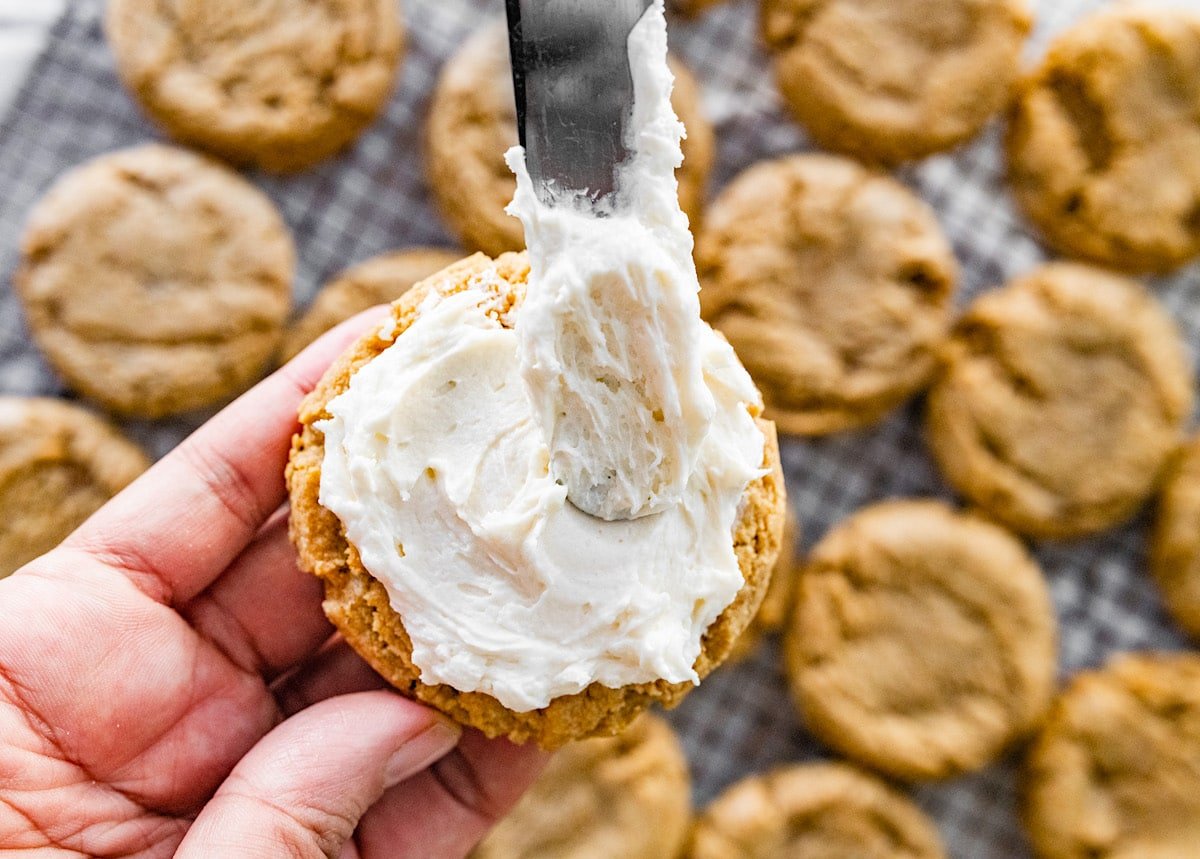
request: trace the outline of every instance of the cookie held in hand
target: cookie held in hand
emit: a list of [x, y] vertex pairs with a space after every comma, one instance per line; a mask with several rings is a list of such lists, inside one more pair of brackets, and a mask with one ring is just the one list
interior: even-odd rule
[[[746, 406], [751, 426], [762, 434], [761, 474], [741, 491], [731, 529], [697, 534], [684, 528], [682, 513], [669, 511], [632, 521], [604, 522], [565, 506], [565, 489], [545, 486], [555, 497], [534, 517], [493, 506], [549, 480], [545, 452], [523, 411], [530, 409], [515, 369], [514, 318], [529, 274], [525, 255], [507, 254], [494, 261], [476, 254], [414, 287], [393, 305], [391, 322], [361, 338], [333, 365], [303, 406], [288, 469], [292, 535], [302, 566], [325, 581], [327, 613], [349, 643], [396, 688], [487, 734], [554, 747], [573, 739], [618, 733], [652, 703], [675, 704], [694, 686], [691, 680], [669, 681], [650, 671], [666, 653], [643, 651], [643, 629], [677, 639], [685, 630], [659, 625], [675, 604], [654, 602], [679, 593], [692, 617], [716, 616], [701, 631], [691, 676], [703, 677], [724, 660], [763, 599], [779, 547], [785, 500], [773, 425], [755, 418], [756, 406]], [[405, 384], [402, 410], [368, 396], [362, 426], [341, 428], [400, 457], [410, 444], [464, 444], [422, 467], [411, 485], [391, 491], [396, 469], [372, 467], [360, 475], [376, 484], [375, 497], [351, 496], [337, 483], [339, 506], [357, 522], [380, 564], [406, 571], [390, 584], [403, 603], [367, 568], [343, 518], [328, 508], [330, 410], [376, 360], [389, 369], [381, 393]], [[686, 560], [700, 550], [728, 558], [739, 585], [724, 607], [690, 590], [704, 580]], [[626, 673], [644, 652], [640, 681], [608, 686], [576, 671], [584, 661], [613, 677]], [[463, 691], [445, 682], [426, 682], [430, 665], [448, 676], [472, 677], [477, 689]], [[534, 707], [524, 706], [533, 688], [577, 688]], [[399, 523], [396, 533], [367, 527], [357, 520], [379, 516]], [[428, 640], [419, 659], [411, 627], [419, 628]], [[443, 340], [438, 333], [442, 320], [459, 320]], [[538, 642], [552, 624], [555, 644]], [[539, 617], [536, 629], [520, 622], [526, 615]], [[442, 381], [441, 371], [455, 367], [458, 375]], [[443, 559], [415, 567], [418, 556]], [[495, 438], [480, 448], [472, 439]], [[716, 377], [736, 370], [723, 364]]]

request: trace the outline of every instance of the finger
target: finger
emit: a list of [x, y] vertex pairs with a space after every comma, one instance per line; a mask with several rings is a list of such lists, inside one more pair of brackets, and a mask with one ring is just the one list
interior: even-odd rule
[[68, 549], [82, 550], [127, 573], [140, 588], [159, 601], [170, 604], [183, 603], [205, 588], [241, 551], [285, 497], [283, 474], [300, 402], [346, 345], [380, 319], [382, 308], [372, 308], [337, 327], [219, 413], [88, 520], [65, 544]]
[[338, 856], [364, 812], [388, 789], [426, 768], [453, 748], [459, 737], [459, 729], [432, 711], [390, 692], [366, 692], [326, 700], [291, 717], [265, 736], [241, 761], [198, 816], [175, 855], [184, 859], [236, 856], [253, 859], [283, 856]]
[[280, 710], [286, 717], [325, 699], [349, 693], [388, 688], [388, 684], [342, 639], [336, 637], [294, 673], [282, 678], [272, 689]]
[[549, 756], [533, 745], [518, 746], [502, 739], [489, 740], [476, 730], [466, 730], [457, 747], [426, 770], [387, 792], [361, 820], [356, 838], [362, 859], [422, 859], [426, 857], [463, 857], [517, 801], [537, 777]]
[[212, 585], [180, 608], [179, 612], [196, 630], [243, 670], [259, 674], [269, 681], [314, 653], [332, 634], [333, 630], [322, 609], [323, 586], [317, 578], [300, 570], [287, 534], [287, 509], [281, 508], [269, 519], [250, 544]]

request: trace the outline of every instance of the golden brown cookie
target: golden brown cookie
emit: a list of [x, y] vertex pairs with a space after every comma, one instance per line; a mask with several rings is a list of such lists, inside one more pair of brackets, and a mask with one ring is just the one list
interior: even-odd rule
[[873, 423], [925, 385], [936, 367], [935, 352], [947, 334], [957, 271], [954, 256], [931, 209], [897, 181], [838, 156], [798, 155], [760, 163], [743, 172], [713, 202], [697, 241], [696, 256], [703, 317], [726, 335], [763, 392], [767, 416], [787, 433], [822, 434]]
[[1195, 859], [1200, 849], [1200, 656], [1192, 653], [1145, 653], [1120, 656], [1103, 669], [1079, 674], [1053, 706], [1045, 726], [1028, 755], [1023, 821], [1039, 857], [1052, 859]]
[[672, 13], [688, 18], [696, 17], [724, 0], [667, 0], [666, 7]]
[[[301, 432], [294, 439], [287, 474], [291, 506], [290, 531], [302, 568], [322, 578], [325, 585], [327, 615], [360, 655], [404, 694], [433, 706], [454, 719], [492, 736], [506, 736], [516, 742], [534, 741], [550, 749], [574, 739], [617, 734], [652, 703], [674, 706], [694, 687], [689, 683], [657, 682], [611, 688], [594, 683], [580, 693], [556, 698], [545, 708], [527, 712], [513, 712], [485, 693], [458, 691], [446, 685], [425, 685], [411, 659], [412, 648], [401, 617], [392, 609], [385, 587], [365, 569], [337, 517], [318, 501], [324, 436], [313, 424], [327, 417], [326, 404], [348, 388], [353, 372], [395, 342], [372, 331], [360, 339], [334, 363], [300, 409]], [[707, 630], [695, 668], [702, 678], [723, 661], [763, 600], [779, 548], [785, 508], [785, 492], [773, 424], [759, 419], [764, 436], [764, 475], [747, 487], [740, 519], [733, 533], [734, 548], [745, 583], [737, 597]], [[489, 268], [510, 290], [495, 310], [496, 318], [507, 327], [522, 298], [529, 269], [525, 254], [508, 253], [493, 261], [480, 254], [464, 259], [410, 289], [392, 307], [396, 337], [400, 337], [419, 313], [421, 302], [432, 293], [446, 296], [466, 289], [472, 277]]]
[[1113, 8], [1084, 19], [1054, 40], [1039, 68], [1024, 81], [1012, 107], [1007, 142], [1009, 175], [1016, 198], [1048, 244], [1060, 252], [1129, 271], [1168, 271], [1200, 253], [1200, 14], [1144, 4], [1115, 4]]
[[1180, 626], [1196, 639], [1200, 639], [1200, 437], [1193, 439], [1175, 460], [1168, 474], [1159, 504], [1156, 522], [1150, 544], [1150, 569], [1162, 592], [1166, 606]]
[[235, 3], [200, 2], [164, 3], [153, 0], [110, 0], [105, 26], [120, 77], [147, 113], [174, 138], [234, 162], [282, 172], [302, 169], [323, 160], [349, 143], [376, 117], [388, 98], [402, 51], [403, 29], [395, 0], [245, 0]]
[[341, 322], [375, 305], [393, 302], [411, 286], [461, 258], [462, 254], [441, 248], [424, 247], [406, 249], [378, 256], [351, 267], [321, 289], [304, 314], [293, 323], [286, 333], [280, 352], [280, 363], [289, 360], [321, 335]]
[[809, 728], [826, 743], [862, 763], [904, 780], [938, 779], [982, 768], [1039, 723], [1053, 694], [1056, 653], [1055, 618], [1042, 572], [1022, 544], [1003, 529], [934, 500], [883, 502], [859, 511], [827, 534], [814, 550], [801, 577], [784, 651], [790, 687]]
[[0, 396], [0, 516], [5, 524], [0, 530], [0, 578], [8, 575], [27, 562], [52, 549], [91, 514], [145, 470], [149, 463], [144, 453], [109, 424], [81, 407], [53, 399]]
[[1165, 311], [1138, 283], [1076, 263], [1047, 264], [977, 299], [960, 320], [945, 356], [944, 371], [928, 396], [928, 438], [946, 479], [962, 494], [993, 517], [1020, 532], [1041, 537], [1071, 537], [1108, 528], [1131, 516], [1157, 485], [1192, 407], [1192, 379], [1180, 334]]
[[[431, 190], [441, 215], [467, 248], [494, 255], [525, 248], [521, 222], [503, 211], [512, 198], [517, 182], [503, 159], [504, 153], [518, 142], [506, 32], [501, 22], [493, 22], [473, 34], [444, 65], [431, 100], [425, 134], [425, 158]], [[688, 132], [682, 146], [685, 161], [677, 172], [680, 204], [693, 226], [699, 223], [709, 174], [715, 155], [714, 133], [701, 109], [699, 86], [686, 68], [673, 58], [669, 63], [676, 80], [671, 102]]]
[[677, 856], [687, 835], [691, 807], [689, 770], [683, 750], [671, 727], [658, 716], [643, 714], [617, 737], [584, 740], [567, 746], [557, 752], [532, 788], [471, 854], [471, 859], [668, 859]]
[[692, 859], [943, 859], [946, 855], [934, 824], [908, 798], [876, 778], [842, 763], [799, 764], [744, 779], [731, 787], [709, 805], [695, 825], [687, 858]]
[[761, 642], [764, 637], [780, 630], [789, 615], [800, 565], [797, 549], [800, 538], [800, 525], [794, 509], [789, 503], [786, 510], [779, 554], [773, 569], [769, 586], [759, 609], [743, 633], [739, 636], [729, 657], [730, 661], [741, 660], [750, 654]]
[[31, 211], [22, 241], [23, 259], [14, 279], [32, 335], [49, 361], [69, 385], [117, 414], [151, 418], [212, 405], [241, 392], [255, 380], [277, 348], [290, 303], [294, 253], [288, 231], [269, 199], [241, 177], [210, 160], [181, 149], [158, 145], [145, 145], [101, 156], [64, 174]]
[[776, 79], [787, 106], [819, 145], [871, 161], [894, 163], [948, 149], [974, 136], [1006, 103], [1019, 72], [1020, 53], [1033, 22], [1026, 0], [763, 0], [760, 20], [764, 39], [775, 60]]

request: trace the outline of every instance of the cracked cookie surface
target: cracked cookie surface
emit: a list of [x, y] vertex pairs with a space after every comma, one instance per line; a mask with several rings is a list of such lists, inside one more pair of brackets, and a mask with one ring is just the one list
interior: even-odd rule
[[[471, 35], [444, 65], [432, 96], [425, 132], [425, 159], [431, 191], [442, 217], [467, 248], [494, 256], [526, 247], [521, 222], [503, 211], [515, 193], [516, 180], [504, 161], [504, 153], [518, 142], [506, 31], [502, 22], [492, 22]], [[700, 222], [708, 178], [716, 154], [713, 129], [701, 111], [699, 86], [688, 70], [672, 57], [669, 61], [675, 80], [671, 103], [688, 133], [682, 144], [684, 162], [676, 172], [680, 203], [694, 230]]]
[[5, 525], [0, 531], [0, 577], [7, 576], [19, 567], [53, 548], [82, 522], [150, 465], [144, 453], [105, 421], [79, 406], [48, 398], [4, 397], [0, 397], [0, 513]]
[[22, 260], [14, 280], [32, 335], [50, 363], [72, 387], [117, 414], [151, 418], [216, 404], [244, 390], [255, 380], [277, 347], [290, 302], [294, 254], [289, 234], [269, 199], [241, 177], [210, 160], [181, 149], [159, 145], [147, 145], [103, 155], [62, 175], [30, 213], [22, 240]]
[[895, 501], [866, 507], [829, 532], [813, 551], [801, 578], [784, 649], [790, 687], [807, 725], [819, 738], [857, 761], [903, 780], [936, 779], [979, 769], [998, 757], [1012, 742], [1034, 729], [1048, 706], [1053, 689], [1056, 663], [1055, 620], [1043, 574], [1020, 541], [999, 527], [935, 501]]
[[413, 285], [461, 258], [462, 254], [442, 248], [423, 247], [405, 249], [371, 258], [346, 270], [320, 289], [308, 308], [287, 330], [280, 352], [280, 362], [289, 360], [323, 333], [345, 320], [375, 305], [392, 302]]
[[944, 859], [945, 853], [935, 826], [912, 801], [877, 778], [842, 763], [797, 764], [747, 778], [729, 787], [707, 807], [694, 826], [690, 846], [685, 855], [690, 859], [830, 859], [837, 856], [858, 859]]
[[556, 753], [533, 787], [470, 855], [470, 859], [652, 859], [677, 856], [686, 836], [691, 809], [690, 778], [682, 746], [670, 726], [658, 716], [644, 714], [617, 737], [585, 740], [568, 745]]
[[1181, 336], [1167, 313], [1140, 284], [1103, 271], [1074, 263], [1053, 263], [1039, 268], [975, 300], [962, 317], [946, 350], [943, 370], [928, 399], [928, 439], [945, 478], [969, 500], [1016, 531], [1040, 537], [1073, 537], [1107, 528], [1129, 518], [1158, 485], [1193, 405], [1192, 380]]
[[177, 139], [239, 164], [251, 164], [272, 171], [297, 171], [325, 159], [354, 139], [379, 114], [390, 92], [403, 45], [403, 30], [395, 0], [253, 0], [240, 2], [133, 0], [110, 0], [105, 25], [120, 76], [148, 114]]
[[1104, 669], [1079, 674], [1055, 703], [1041, 733], [1029, 752], [1025, 777], [1024, 824], [1041, 859], [1192, 859], [1200, 842], [1200, 656], [1190, 653], [1138, 653], [1119, 656]]
[[766, 0], [760, 18], [764, 40], [774, 57], [776, 79], [787, 106], [815, 140], [824, 147], [872, 161], [893, 163], [948, 149], [975, 135], [991, 117], [1004, 107], [1018, 75], [1020, 52], [1033, 22], [1025, 0]]
[[800, 155], [760, 163], [741, 173], [712, 204], [696, 244], [702, 316], [728, 338], [764, 395], [767, 415], [787, 433], [821, 434], [872, 424], [925, 385], [936, 367], [935, 354], [948, 330], [958, 265], [931, 209], [900, 183], [842, 157]]
[[1022, 83], [1011, 110], [1007, 143], [1009, 176], [1016, 198], [1045, 241], [1061, 253], [1131, 271], [1167, 272], [1200, 253], [1200, 15], [1176, 9], [1130, 5], [1091, 15], [1059, 36], [1051, 45], [1039, 68]]

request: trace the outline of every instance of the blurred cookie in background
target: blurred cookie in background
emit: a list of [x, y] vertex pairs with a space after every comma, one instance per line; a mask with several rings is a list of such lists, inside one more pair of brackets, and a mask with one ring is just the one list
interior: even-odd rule
[[790, 687], [808, 728], [821, 740], [858, 762], [903, 780], [939, 779], [982, 768], [1038, 725], [1054, 692], [1056, 664], [1056, 624], [1047, 586], [1039, 567], [1020, 541], [999, 527], [937, 501], [913, 500], [877, 503], [858, 512], [827, 533], [813, 551], [802, 574], [784, 647]]
[[797, 515], [793, 506], [789, 503], [786, 510], [779, 554], [772, 572], [771, 581], [758, 611], [736, 641], [729, 656], [730, 662], [746, 658], [762, 641], [765, 636], [781, 630], [789, 614], [796, 586], [796, 579], [800, 573], [800, 559], [798, 549], [801, 532]]
[[175, 139], [235, 162], [278, 172], [301, 170], [330, 156], [355, 139], [382, 109], [391, 91], [404, 44], [398, 3], [391, 0], [248, 0], [236, 3], [162, 3], [155, 0], [110, 0], [104, 26], [121, 79], [147, 113]]
[[691, 810], [690, 779], [683, 750], [671, 727], [658, 716], [644, 714], [619, 736], [574, 742], [557, 752], [533, 787], [471, 854], [472, 859], [670, 859], [677, 856], [685, 840]]
[[1191, 859], [1200, 847], [1200, 656], [1193, 653], [1141, 653], [1118, 656], [1103, 669], [1079, 674], [1057, 700], [1027, 759], [1023, 819], [1038, 856], [1044, 859], [1078, 859], [1083, 856], [1110, 859]]
[[877, 421], [926, 385], [936, 368], [936, 354], [949, 329], [958, 268], [951, 249], [932, 210], [902, 184], [845, 158], [820, 155], [796, 155], [755, 164], [735, 178], [711, 205], [697, 240], [696, 255], [703, 317], [728, 338], [763, 393], [767, 415], [785, 433], [815, 435], [864, 426]]
[[[502, 21], [487, 24], [468, 38], [444, 65], [433, 94], [426, 123], [424, 152], [431, 191], [440, 213], [465, 247], [495, 256], [507, 251], [525, 249], [521, 222], [504, 212], [516, 188], [515, 178], [504, 161], [504, 153], [518, 142], [507, 33]], [[701, 108], [699, 85], [688, 71], [675, 59], [669, 61], [676, 79], [671, 102], [688, 135], [682, 144], [684, 162], [677, 172], [680, 203], [694, 229], [699, 224], [715, 150], [714, 133]]]
[[152, 418], [218, 404], [243, 391], [257, 379], [277, 349], [290, 306], [294, 253], [288, 230], [269, 199], [241, 176], [206, 158], [178, 148], [152, 144], [106, 154], [64, 173], [30, 212], [21, 244], [22, 259], [13, 281], [33, 337], [51, 365], [71, 387], [115, 413]]
[[1082, 20], [1056, 38], [1038, 68], [1022, 84], [1011, 112], [1007, 141], [1009, 176], [1017, 201], [1049, 245], [1064, 254], [1131, 271], [1167, 272], [1200, 253], [1200, 14], [1144, 4], [1117, 4]]
[[696, 17], [710, 8], [728, 0], [667, 0], [666, 7], [669, 12], [688, 18]]
[[347, 269], [320, 290], [305, 312], [291, 325], [285, 334], [280, 353], [280, 363], [286, 362], [321, 335], [341, 322], [373, 306], [392, 302], [414, 284], [435, 273], [461, 258], [462, 254], [441, 248], [420, 247], [395, 251], [372, 258]]
[[108, 423], [81, 407], [54, 399], [0, 396], [0, 533], [0, 577], [4, 577], [31, 560], [52, 549], [88, 517], [150, 465], [144, 453]]
[[1004, 108], [1018, 74], [1021, 48], [1033, 24], [1027, 0], [762, 0], [760, 24], [769, 52], [773, 54], [777, 82], [787, 107], [820, 146], [874, 162], [894, 163], [949, 149], [976, 135], [991, 117]]
[[1178, 624], [1195, 639], [1200, 640], [1200, 437], [1192, 439], [1180, 453], [1168, 474], [1158, 507], [1157, 516], [1150, 543], [1150, 569], [1162, 592], [1166, 606]]
[[1019, 532], [1040, 537], [1065, 538], [1096, 532], [1129, 518], [1157, 487], [1192, 409], [1193, 381], [1181, 334], [1165, 310], [1140, 284], [1101, 270], [1074, 263], [1051, 263], [1029, 272], [1000, 289], [984, 293], [965, 311], [946, 350], [945, 367], [928, 398], [928, 436], [934, 455], [950, 485], [986, 513]]
[[765, 774], [748, 777], [728, 788], [707, 807], [694, 826], [687, 859], [853, 859], [943, 859], [946, 855], [934, 824], [911, 800], [879, 779], [841, 763], [812, 763], [787, 766]]

